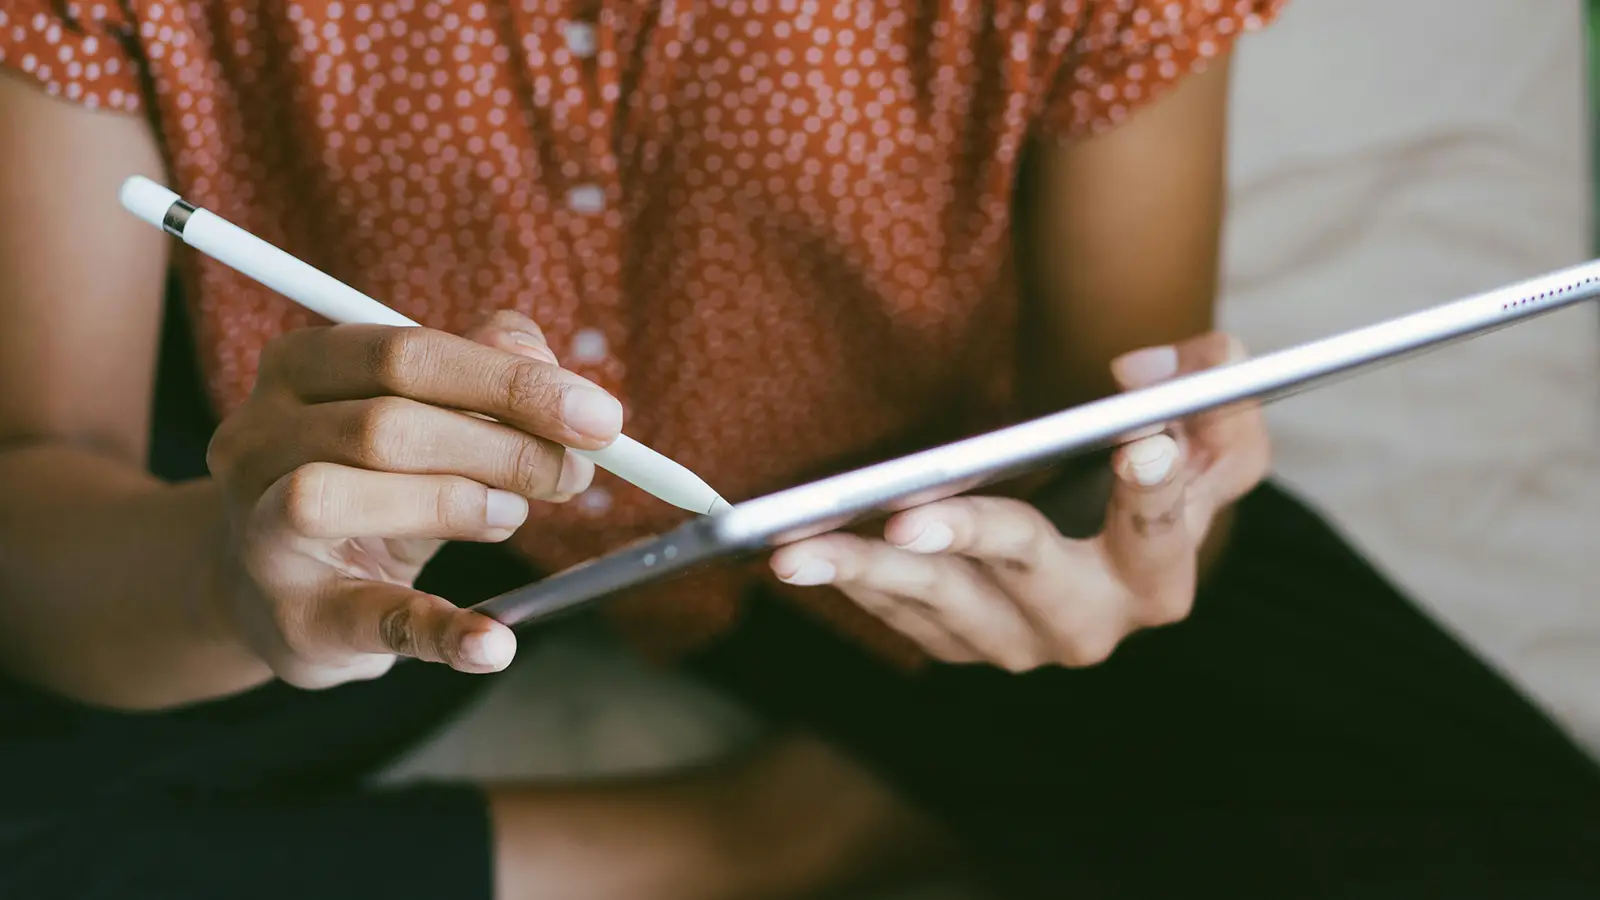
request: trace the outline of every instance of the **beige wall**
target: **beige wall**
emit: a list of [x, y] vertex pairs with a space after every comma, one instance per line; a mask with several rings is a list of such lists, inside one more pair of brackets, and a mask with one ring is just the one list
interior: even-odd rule
[[[1277, 347], [1583, 261], [1591, 248], [1581, 16], [1579, 0], [1294, 0], [1277, 27], [1249, 42], [1238, 64], [1234, 200], [1224, 318], [1256, 347]], [[1285, 401], [1272, 410], [1282, 475], [1335, 517], [1390, 572], [1542, 699], [1593, 746], [1600, 749], [1600, 310], [1590, 304], [1323, 391]]]

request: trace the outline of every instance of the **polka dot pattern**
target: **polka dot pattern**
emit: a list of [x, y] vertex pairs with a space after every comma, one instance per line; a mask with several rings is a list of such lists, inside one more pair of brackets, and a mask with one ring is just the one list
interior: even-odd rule
[[[602, 3], [591, 0], [292, 0], [271, 4], [218, 4], [195, 0], [0, 0], [0, 65], [76, 103], [145, 114], [164, 137], [175, 190], [432, 327], [460, 332], [494, 309], [515, 308], [537, 319], [566, 363], [623, 399], [630, 434], [698, 471], [734, 500], [1011, 421], [1016, 292], [1009, 273], [1010, 198], [1023, 145], [1032, 136], [1077, 139], [1106, 129], [1274, 15], [1284, 0], [964, 0], [936, 5], [905, 0], [728, 0], [724, 3]], [[212, 400], [225, 414], [248, 394], [263, 343], [314, 318], [245, 278], [192, 253], [182, 256]], [[594, 493], [564, 506], [539, 505], [516, 545], [551, 571], [678, 522], [681, 514], [602, 472]], [[649, 648], [680, 651], [713, 636], [733, 620], [744, 572], [719, 570], [614, 603], [620, 621]], [[906, 647], [837, 595], [812, 589], [795, 599], [888, 653]]]

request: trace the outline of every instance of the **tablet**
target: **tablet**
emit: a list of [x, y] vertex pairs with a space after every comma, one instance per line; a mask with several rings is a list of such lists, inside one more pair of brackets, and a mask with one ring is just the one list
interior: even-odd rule
[[1372, 367], [1483, 334], [1600, 296], [1600, 260], [1327, 338], [1182, 377], [1148, 388], [1125, 393], [1001, 429], [738, 503], [720, 515], [698, 517], [666, 533], [632, 544], [472, 607], [510, 626], [527, 626], [583, 607], [617, 592], [668, 577], [716, 560], [765, 550], [841, 527], [866, 516], [907, 508], [957, 494], [1126, 441], [1154, 426], [1241, 402], [1266, 402]]

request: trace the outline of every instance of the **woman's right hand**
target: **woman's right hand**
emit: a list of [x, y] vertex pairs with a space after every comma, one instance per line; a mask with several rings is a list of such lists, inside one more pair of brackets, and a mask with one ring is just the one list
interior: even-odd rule
[[588, 488], [593, 464], [563, 447], [598, 449], [616, 439], [623, 415], [618, 401], [581, 377], [562, 369], [531, 319], [503, 311], [464, 338], [426, 328], [347, 325], [296, 330], [267, 345], [252, 396], [215, 432], [207, 463], [228, 504], [238, 583], [225, 590], [225, 616], [243, 642], [285, 682], [308, 689], [381, 676], [400, 654], [443, 663], [465, 672], [495, 672], [511, 662], [516, 639], [504, 625], [411, 588], [418, 573], [444, 540], [495, 542], [508, 539], [527, 517], [529, 500], [562, 501]]

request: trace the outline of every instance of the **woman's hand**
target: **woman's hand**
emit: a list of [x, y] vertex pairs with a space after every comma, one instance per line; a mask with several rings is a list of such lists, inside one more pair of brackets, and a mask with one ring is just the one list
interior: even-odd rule
[[[781, 548], [771, 559], [772, 570], [792, 585], [834, 585], [937, 658], [951, 662], [987, 662], [1018, 672], [1046, 665], [1086, 666], [1104, 661], [1123, 638], [1138, 629], [1177, 622], [1187, 615], [1195, 595], [1200, 549], [1219, 511], [1251, 490], [1269, 471], [1270, 443], [1258, 405], [1222, 409], [1120, 448], [1113, 458], [1116, 480], [1103, 533], [1091, 540], [1066, 539], [1035, 507], [1017, 500], [975, 496], [952, 498], [900, 513], [886, 523], [884, 542], [837, 532]], [[1112, 364], [1119, 385], [1126, 391], [1243, 358], [1243, 348], [1227, 335], [1209, 334], [1175, 346], [1127, 353]]]
[[533, 321], [504, 311], [465, 338], [430, 329], [348, 325], [298, 330], [267, 346], [253, 395], [216, 431], [207, 462], [228, 503], [237, 560], [244, 574], [225, 613], [245, 643], [284, 681], [308, 689], [382, 675], [400, 654], [445, 663], [466, 672], [490, 672], [508, 666], [516, 647], [509, 628], [410, 587], [443, 540], [495, 542], [508, 539], [527, 517], [529, 500], [562, 501], [586, 489], [593, 475], [593, 464], [563, 447], [600, 448], [616, 438], [621, 426], [621, 404], [594, 385], [560, 367]]

